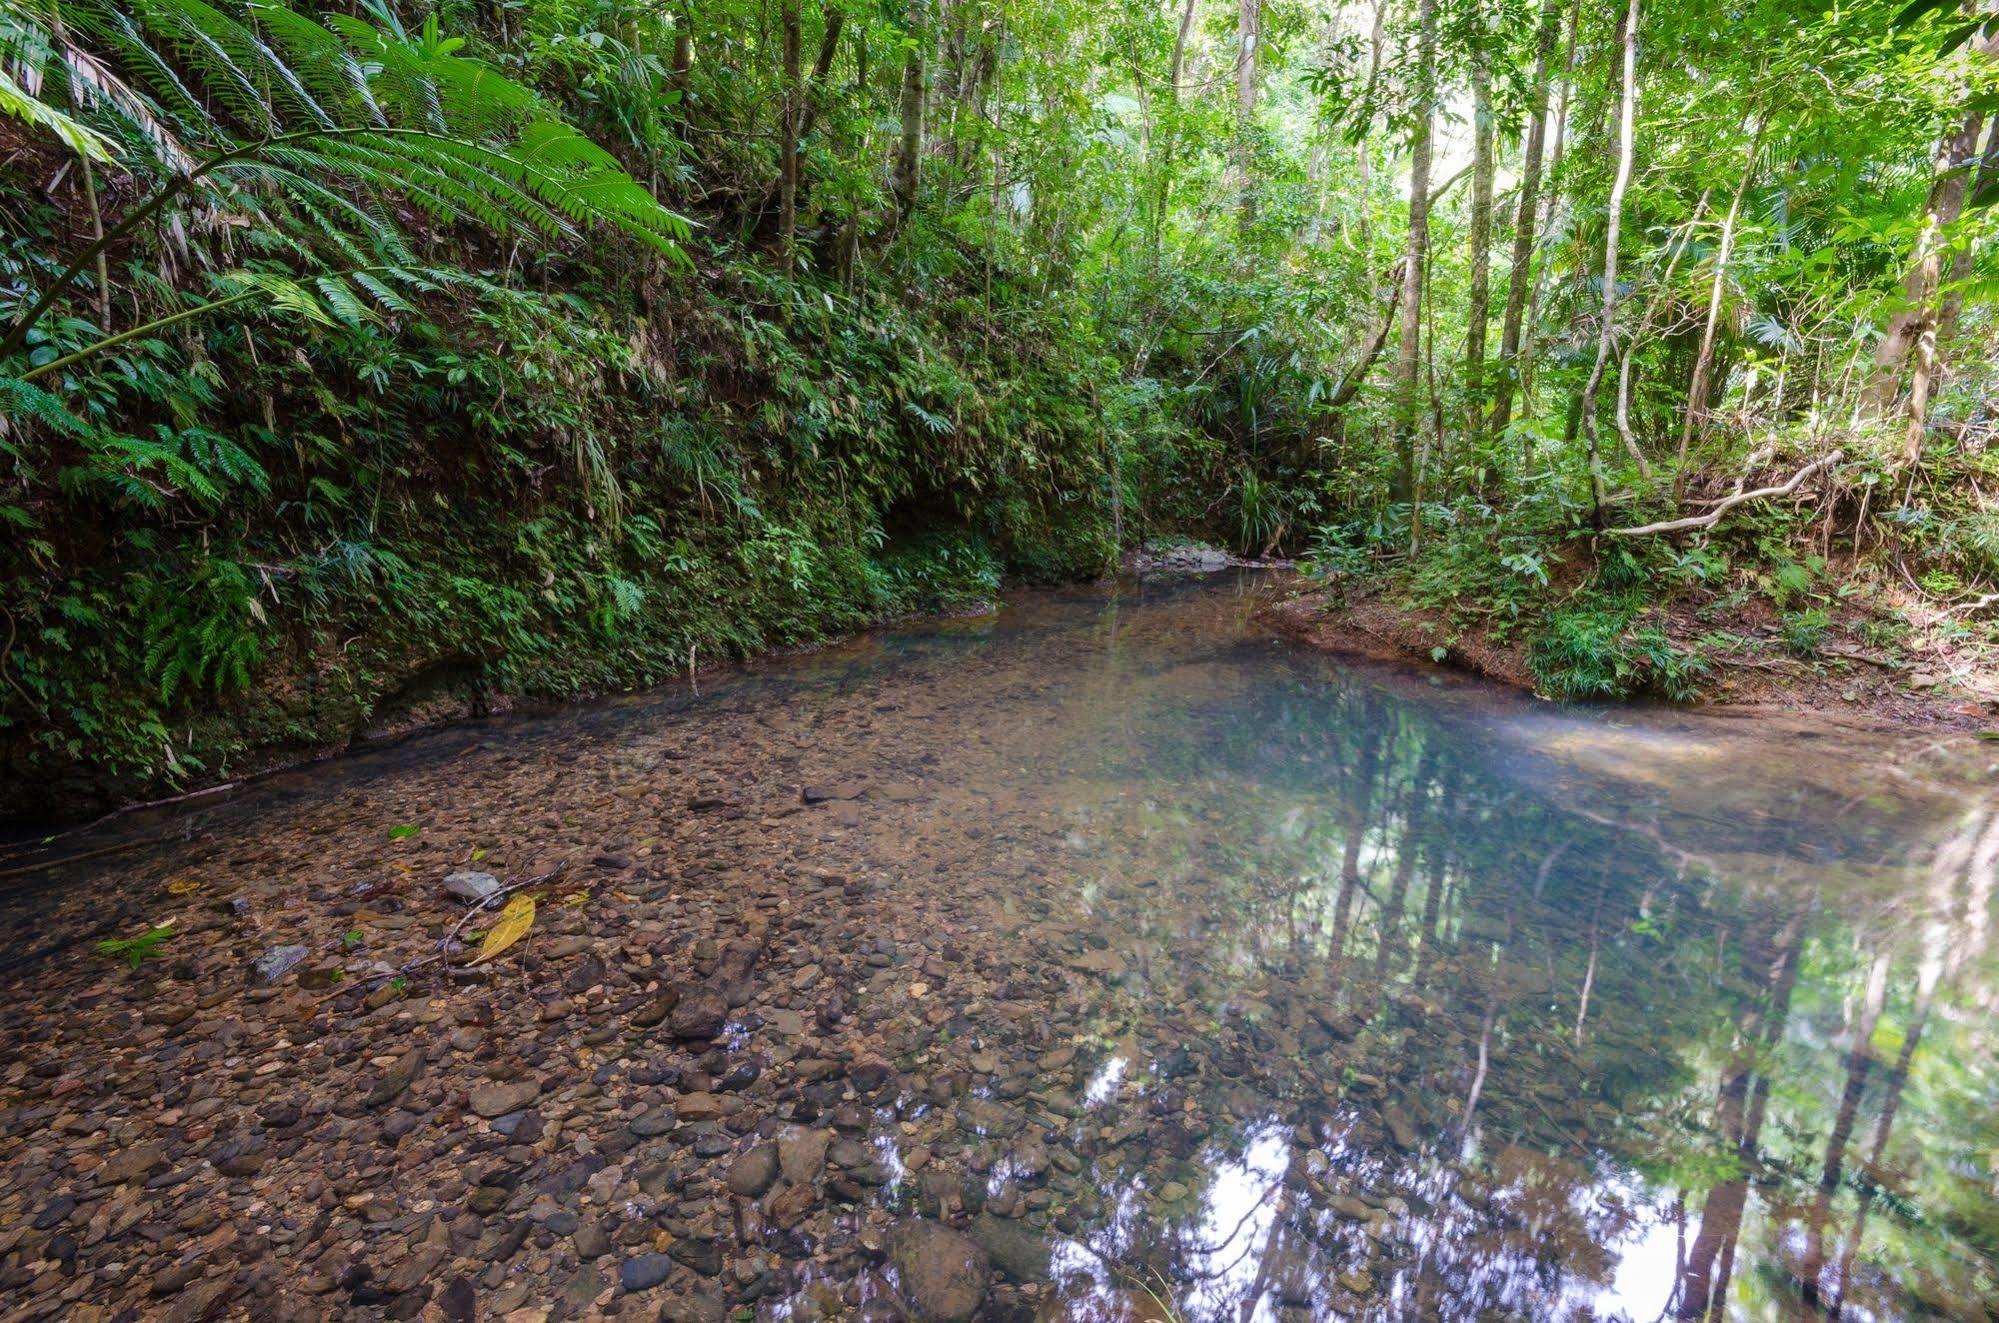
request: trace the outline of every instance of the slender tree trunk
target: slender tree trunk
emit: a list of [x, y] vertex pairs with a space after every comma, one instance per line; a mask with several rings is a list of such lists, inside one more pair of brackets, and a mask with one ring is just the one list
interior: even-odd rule
[[[1618, 140], [1618, 163], [1606, 209], [1607, 215], [1599, 337], [1594, 365], [1584, 388], [1581, 403], [1582, 421], [1586, 436], [1596, 522], [1600, 527], [1605, 487], [1596, 407], [1600, 385], [1613, 351], [1617, 302], [1618, 262], [1623, 206], [1633, 170], [1635, 137], [1637, 37], [1639, 18], [1639, 0], [1629, 0], [1623, 24], [1621, 89]], [[1650, 473], [1642, 453], [1634, 453], [1643, 472]]]
[[799, 168], [799, 135], [804, 89], [800, 79], [801, 41], [800, 0], [783, 0], [781, 15], [782, 37], [783, 87], [781, 99], [780, 152], [781, 175], [779, 197], [780, 261], [781, 269], [788, 274], [794, 269]]
[[[1916, 363], [1911, 385], [1907, 426], [1902, 457], [1904, 465], [1913, 465], [1920, 459], [1927, 428], [1927, 411], [1933, 387], [1939, 346], [1953, 333], [1963, 303], [1959, 283], [1969, 274], [1971, 259], [1970, 245], [1962, 246], [1952, 259], [1949, 285], [1935, 292], [1942, 299], [1938, 311], [1921, 326], [1916, 343]], [[1966, 196], [1973, 196], [1993, 178], [1999, 166], [1989, 151], [1980, 162], [1975, 181], [1968, 179], [1968, 160], [1956, 169], [1957, 197], [1953, 212], [1961, 214]], [[1971, 130], [1972, 152], [1976, 154], [1977, 129]], [[1940, 265], [1942, 254], [1938, 254], [1934, 260]]]
[[1519, 376], [1519, 356], [1537, 230], [1539, 198], [1550, 108], [1548, 103], [1553, 55], [1561, 27], [1560, 0], [1542, 0], [1532, 77], [1532, 109], [1526, 135], [1515, 216], [1508, 293], [1504, 312], [1499, 354], [1504, 366], [1497, 384], [1491, 425], [1502, 432], [1510, 421], [1513, 398]]
[[1262, 12], [1262, 0], [1238, 0], [1238, 38], [1235, 73], [1236, 89], [1236, 136], [1234, 146], [1234, 171], [1239, 200], [1239, 230], [1246, 235], [1255, 222], [1254, 147], [1252, 131], [1258, 95]]
[[1669, 239], [1670, 256], [1657, 284], [1657, 288], [1619, 358], [1618, 378], [1615, 401], [1616, 427], [1625, 446], [1644, 465], [1645, 461], [1631, 422], [1630, 411], [1634, 362], [1637, 350], [1643, 346], [1660, 311], [1674, 300], [1673, 277], [1692, 240], [1692, 234], [1708, 204], [1711, 190], [1703, 190], [1684, 229], [1676, 232]]
[[1917, 992], [1901, 1046], [1886, 1083], [1886, 1091], [1866, 1157], [1857, 1173], [1861, 1187], [1859, 1205], [1851, 1220], [1834, 1276], [1835, 1288], [1828, 1313], [1838, 1319], [1842, 1314], [1845, 1292], [1852, 1281], [1852, 1268], [1864, 1237], [1870, 1210], [1880, 1191], [1883, 1162], [1914, 1057], [1933, 1007], [1941, 969], [1928, 963], [1919, 971]]
[[1378, 330], [1354, 366], [1326, 402], [1326, 409], [1339, 409], [1352, 402], [1363, 385], [1367, 375], [1379, 357], [1390, 332], [1394, 328], [1402, 296], [1403, 264], [1398, 261], [1390, 279], [1390, 288]]
[[687, 6], [683, 5], [678, 11], [674, 31], [674, 41], [669, 70], [669, 85], [675, 90], [684, 93], [693, 61], [693, 39], [691, 15]]
[[844, 11], [836, 6], [827, 10], [820, 44], [815, 58], [799, 131], [799, 138], [809, 138], [816, 126], [827, 81], [837, 52], [845, 21]]
[[1495, 129], [1491, 99], [1491, 79], [1483, 15], [1477, 16], [1477, 48], [1473, 54], [1473, 134], [1472, 192], [1469, 241], [1471, 265], [1465, 348], [1465, 379], [1468, 398], [1466, 442], [1475, 446], [1480, 436], [1485, 415], [1485, 389], [1484, 376], [1489, 300], [1491, 239], [1494, 185]]
[[[1571, 105], [1575, 90], [1577, 49], [1582, 6], [1581, 0], [1571, 0], [1566, 20], [1560, 65], [1562, 69], [1561, 90], [1549, 139], [1547, 164], [1544, 174], [1544, 200], [1535, 235], [1536, 248], [1545, 249], [1562, 206], [1561, 190], [1562, 168], [1568, 142]], [[1518, 392], [1520, 416], [1527, 417], [1536, 413], [1535, 376], [1537, 345], [1534, 332], [1550, 265], [1543, 261], [1531, 275], [1523, 326], [1509, 385]], [[1523, 437], [1521, 458], [1525, 467], [1530, 442]]]
[[1705, 418], [1715, 343], [1726, 285], [1727, 270], [1733, 252], [1742, 205], [1755, 177], [1766, 120], [1759, 116], [1744, 167], [1723, 222], [1715, 258], [1702, 334], [1695, 360], [1677, 453], [1676, 496], [1683, 488], [1685, 464], [1693, 434]]
[[1436, 0], [1419, 0], [1415, 124], [1413, 132], [1407, 244], [1404, 263], [1395, 393], [1395, 464], [1390, 499], [1412, 503], [1415, 495], [1416, 437], [1421, 425], [1419, 386], [1423, 294], [1428, 245], [1429, 179], [1431, 168], [1435, 75]]
[[892, 184], [897, 226], [907, 222], [918, 201], [926, 99], [926, 76], [921, 36], [925, 9], [924, 0], [911, 0], [907, 18], [912, 32], [905, 57], [901, 89], [900, 116], [901, 124], [899, 146]]
[[[1962, 284], [1970, 275], [1974, 256], [1973, 245], [1966, 243], [1958, 246], [1953, 258], [1939, 318], [1937, 338], [1940, 346], [1947, 345], [1954, 336], [1962, 309], [1963, 295]], [[1989, 120], [1979, 167], [1970, 184], [1970, 197], [1975, 198], [1986, 192], [1999, 178], [1999, 116]]]
[[1977, 110], [1967, 112], [1957, 127], [1940, 141], [1934, 160], [1934, 171], [1912, 260], [1903, 282], [1902, 306], [1891, 316], [1876, 349], [1873, 368], [1861, 398], [1862, 416], [1877, 420], [1887, 418], [1899, 393], [1902, 369], [1913, 354], [1921, 354], [1921, 344], [1927, 336], [1933, 348], [1935, 305], [1942, 269], [1942, 234], [1960, 215], [1966, 192], [1966, 165], [1976, 146], [1983, 115]]
[[[1783, 1034], [1798, 968], [1804, 913], [1797, 913], [1780, 936], [1767, 966], [1768, 991], [1765, 999], [1748, 999], [1738, 1012], [1735, 1050], [1723, 1073], [1717, 1096], [1716, 1129], [1735, 1146], [1739, 1172], [1710, 1189], [1704, 1199], [1697, 1233], [1682, 1261], [1674, 1317], [1682, 1321], [1719, 1320], [1724, 1311], [1735, 1248], [1741, 1231], [1751, 1173], [1759, 1160], [1760, 1133], [1766, 1112], [1768, 1077], [1757, 1073], [1757, 1062]], [[1744, 986], [1754, 987], [1754, 960], [1750, 948], [1744, 945]]]
[[1170, 62], [1166, 110], [1161, 118], [1159, 155], [1153, 184], [1152, 213], [1150, 219], [1152, 256], [1155, 266], [1159, 258], [1173, 162], [1178, 138], [1180, 96], [1186, 50], [1195, 9], [1195, 0], [1184, 0]]
[[[1372, 133], [1378, 118], [1371, 116], [1356, 146], [1356, 177], [1359, 202], [1358, 213], [1358, 240], [1363, 259], [1372, 267], [1372, 190], [1371, 163]], [[1371, 100], [1380, 75], [1385, 44], [1385, 15], [1387, 0], [1377, 0], [1373, 6], [1370, 36], [1370, 62], [1367, 89]]]

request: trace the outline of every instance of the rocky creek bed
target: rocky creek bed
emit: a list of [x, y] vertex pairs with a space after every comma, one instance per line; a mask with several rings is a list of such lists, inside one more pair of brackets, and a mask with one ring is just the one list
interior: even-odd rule
[[[1745, 808], [1729, 788], [1769, 777], [1689, 736], [1476, 704], [1354, 674], [1254, 637], [1255, 581], [1034, 595], [996, 618], [915, 626], [682, 691], [425, 736], [402, 748], [282, 775], [230, 799], [133, 816], [66, 846], [79, 857], [11, 880], [0, 1101], [0, 1309], [8, 1319], [1206, 1319], [1646, 1317], [1708, 1300], [1735, 1280], [1836, 1281], [1854, 1308], [1978, 1313], [1999, 1297], [1974, 1227], [1999, 1224], [1990, 1193], [1992, 955], [1981, 943], [1924, 936], [1937, 915], [1990, 916], [1998, 845], [1985, 762], [1951, 749], [1834, 796], [1805, 776]], [[1926, 1055], [1854, 1052], [1853, 989], [1910, 1038], [1904, 974], [1926, 958]], [[537, 897], [529, 934], [489, 963], [470, 964], [496, 911], [467, 909], [497, 887]], [[171, 935], [132, 967], [93, 948], [171, 921]], [[1724, 1103], [1760, 1079], [1772, 1118], [1752, 1129]], [[1782, 967], [1795, 1033], [1772, 1032], [1765, 978]], [[1839, 1128], [1839, 1169], [1820, 1208], [1817, 1155]], [[1756, 1196], [1729, 1224], [1723, 1204], [1754, 1175]]]

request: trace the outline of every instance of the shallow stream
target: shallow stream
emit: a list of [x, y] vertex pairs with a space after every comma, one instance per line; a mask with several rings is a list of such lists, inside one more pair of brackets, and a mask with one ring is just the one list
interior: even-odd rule
[[[1641, 711], [1574, 711], [1439, 677], [1352, 668], [1265, 637], [1248, 618], [1265, 584], [1233, 575], [1018, 594], [996, 615], [914, 624], [649, 695], [449, 730], [262, 781], [232, 797], [129, 816], [61, 844], [76, 860], [12, 880], [0, 1063], [0, 1297], [6, 1317], [903, 1318], [1086, 1320], [1995, 1318], [1999, 1313], [1999, 745]], [[455, 868], [536, 884], [537, 922], [517, 948], [473, 972], [438, 943], [464, 912], [440, 883]], [[174, 934], [134, 970], [91, 949], [172, 917]], [[304, 951], [268, 981], [250, 963], [290, 946]]]

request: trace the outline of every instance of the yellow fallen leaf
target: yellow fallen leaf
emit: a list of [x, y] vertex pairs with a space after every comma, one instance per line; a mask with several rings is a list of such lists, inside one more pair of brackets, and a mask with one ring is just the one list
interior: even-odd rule
[[476, 965], [493, 958], [519, 941], [532, 927], [536, 912], [536, 903], [531, 895], [521, 894], [509, 901], [501, 913], [499, 921], [486, 933], [480, 952], [470, 963]]
[[483, 847], [477, 847], [471, 852], [470, 859], [471, 862], [476, 863], [484, 859], [488, 853], [487, 849]]
[[186, 896], [200, 890], [203, 885], [201, 881], [193, 879], [184, 879], [167, 883], [165, 889], [168, 894], [175, 896]]
[[565, 897], [563, 903], [571, 908], [580, 907], [588, 903], [589, 897], [588, 892], [576, 892]]

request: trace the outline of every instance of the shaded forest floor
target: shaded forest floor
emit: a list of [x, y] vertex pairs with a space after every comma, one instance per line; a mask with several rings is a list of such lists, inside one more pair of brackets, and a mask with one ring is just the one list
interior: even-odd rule
[[[1694, 705], [1746, 714], [1758, 711], [1805, 713], [1862, 726], [1933, 727], [1963, 730], [1986, 728], [1999, 713], [1999, 670], [1989, 646], [1972, 634], [1951, 630], [1949, 613], [1926, 605], [1917, 595], [1884, 588], [1866, 606], [1841, 603], [1806, 650], [1786, 636], [1783, 621], [1763, 599], [1734, 600], [1727, 594], [1688, 592], [1659, 601], [1648, 618], [1678, 650], [1702, 664]], [[1287, 639], [1340, 655], [1447, 667], [1538, 693], [1547, 690], [1534, 666], [1532, 633], [1470, 610], [1455, 612], [1409, 600], [1396, 576], [1300, 580], [1258, 614], [1260, 621]], [[1905, 624], [1899, 640], [1881, 643], [1880, 623], [1891, 615]]]

